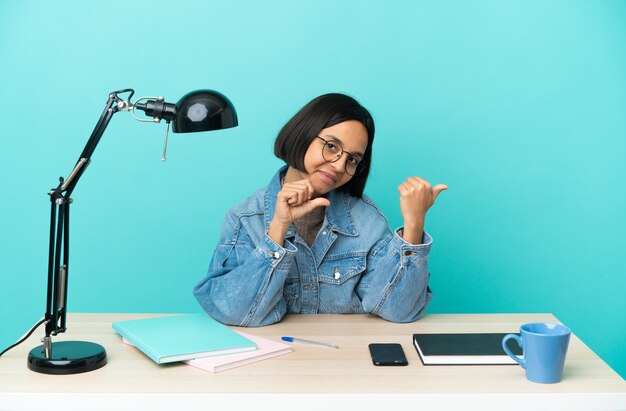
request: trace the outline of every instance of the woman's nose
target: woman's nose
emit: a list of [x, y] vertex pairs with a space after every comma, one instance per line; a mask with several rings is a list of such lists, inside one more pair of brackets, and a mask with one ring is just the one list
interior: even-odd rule
[[331, 163], [330, 163], [333, 167], [334, 168], [342, 172], [345, 171], [346, 162], [348, 157], [347, 153], [343, 153], [337, 160]]

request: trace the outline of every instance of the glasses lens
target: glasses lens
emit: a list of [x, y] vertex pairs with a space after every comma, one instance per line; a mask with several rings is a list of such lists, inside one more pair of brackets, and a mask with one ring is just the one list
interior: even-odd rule
[[[335, 162], [339, 160], [344, 153], [343, 148], [337, 143], [331, 142], [321, 139], [321, 137], [317, 137], [324, 142], [322, 149], [322, 155], [325, 161], [331, 162]], [[362, 168], [360, 162], [351, 155], [347, 153], [347, 158], [345, 164], [345, 169], [346, 173], [352, 176], [360, 172]]]
[[343, 152], [342, 147], [337, 144], [330, 142], [324, 142], [322, 153], [323, 159], [329, 162], [334, 162], [338, 161], [341, 157]]
[[358, 164], [354, 164], [356, 163], [350, 161], [346, 161], [345, 166], [346, 173], [350, 175], [350, 176], [354, 176], [358, 166]]

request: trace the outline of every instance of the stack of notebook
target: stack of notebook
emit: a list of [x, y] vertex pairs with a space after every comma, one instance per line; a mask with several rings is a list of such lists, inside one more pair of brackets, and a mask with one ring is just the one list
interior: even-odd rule
[[137, 348], [158, 364], [181, 361], [198, 368], [213, 372], [217, 372], [273, 357], [291, 352], [291, 346], [263, 338], [235, 331], [205, 314], [186, 314], [184, 315], [168, 316], [116, 322], [112, 324], [113, 329], [122, 336], [124, 342]]

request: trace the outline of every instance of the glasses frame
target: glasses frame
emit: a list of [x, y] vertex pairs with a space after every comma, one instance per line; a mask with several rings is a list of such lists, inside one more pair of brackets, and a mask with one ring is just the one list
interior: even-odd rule
[[[345, 153], [352, 157], [357, 158], [355, 155], [345, 150], [340, 142], [336, 141], [330, 141], [325, 139], [318, 135], [316, 137], [324, 142], [324, 145], [322, 147], [322, 156], [326, 162], [333, 163], [339, 161], [343, 155]], [[331, 143], [336, 145], [341, 151], [337, 158], [333, 160], [328, 160], [324, 155], [324, 151], [327, 144]], [[344, 164], [344, 169], [347, 174], [353, 177], [353, 176], [357, 175], [363, 171], [363, 167], [362, 163], [363, 159], [361, 159], [357, 164], [354, 173], [352, 174], [347, 170], [348, 160]]]

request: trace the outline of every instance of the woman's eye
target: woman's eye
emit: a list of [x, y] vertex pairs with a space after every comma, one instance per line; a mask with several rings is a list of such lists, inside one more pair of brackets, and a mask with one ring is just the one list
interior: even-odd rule
[[335, 144], [331, 143], [326, 143], [326, 147], [330, 150], [335, 151], [337, 151], [337, 146]]
[[356, 166], [358, 165], [360, 160], [355, 157], [351, 156], [349, 156], [348, 159], [348, 161], [352, 164]]

